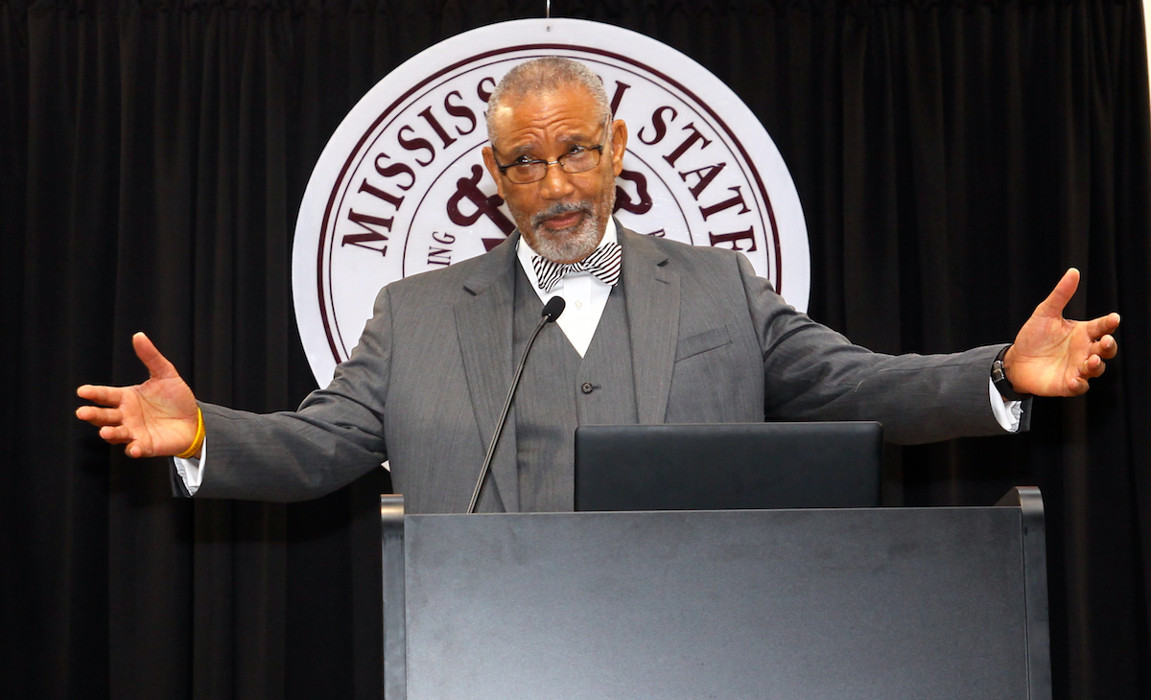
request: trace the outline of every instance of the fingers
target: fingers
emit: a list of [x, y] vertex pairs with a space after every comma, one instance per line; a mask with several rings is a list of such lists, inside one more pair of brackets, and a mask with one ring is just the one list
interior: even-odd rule
[[124, 454], [132, 458], [138, 458], [146, 456], [150, 456], [142, 447], [140, 441], [136, 440], [124, 428], [104, 427], [99, 432], [100, 437], [110, 444], [125, 444]]
[[1064, 309], [1076, 291], [1080, 280], [1080, 272], [1075, 268], [1069, 268], [1046, 299], [1036, 307], [1036, 314], [1049, 317], [1061, 317]]
[[77, 418], [98, 427], [111, 426], [116, 426], [122, 424], [122, 414], [120, 410], [116, 408], [100, 408], [93, 406], [80, 406], [75, 413]]
[[123, 397], [123, 389], [118, 387], [104, 386], [83, 385], [77, 389], [77, 395], [81, 398], [105, 406], [119, 406]]
[[131, 458], [151, 456], [140, 441], [136, 437], [132, 430], [121, 423], [122, 415], [118, 409], [104, 408], [99, 408], [92, 406], [82, 406], [76, 410], [76, 416], [80, 419], [99, 427], [98, 436], [109, 444], [121, 444], [125, 445], [124, 453]]
[[130, 457], [140, 457], [144, 454], [131, 430], [122, 424], [122, 413], [118, 409], [110, 408], [100, 408], [92, 406], [82, 406], [76, 410], [76, 417], [100, 428], [98, 432], [100, 438], [111, 444], [127, 444], [125, 451]]
[[132, 336], [133, 347], [137, 356], [149, 371], [150, 376], [154, 378], [169, 378], [178, 376], [176, 369], [170, 361], [158, 351], [150, 339], [141, 331]]
[[100, 438], [111, 444], [122, 444], [131, 442], [133, 439], [131, 432], [125, 427], [117, 425], [106, 425], [100, 428], [99, 433]]
[[1079, 377], [1074, 377], [1068, 381], [1068, 396], [1079, 396], [1085, 394], [1089, 388], [1089, 384], [1086, 379]]
[[1067, 383], [1069, 396], [1079, 396], [1086, 393], [1090, 387], [1089, 380], [1100, 377], [1106, 371], [1106, 362], [1098, 355], [1091, 355], [1078, 367], [1075, 374], [1069, 377]]
[[1109, 338], [1112, 346], [1116, 344], [1109, 334], [1114, 333], [1117, 329], [1120, 323], [1120, 316], [1116, 313], [1112, 313], [1105, 316], [1099, 317], [1086, 322], [1086, 330], [1089, 337], [1093, 340], [1098, 339], [1102, 341]]
[[1113, 337], [1109, 335], [1104, 335], [1096, 344], [1096, 354], [1103, 359], [1113, 359], [1117, 354], [1118, 348], [1117, 343]]
[[1092, 355], [1085, 360], [1080, 370], [1082, 378], [1094, 378], [1102, 375], [1106, 368], [1106, 364], [1100, 356], [1096, 355]]

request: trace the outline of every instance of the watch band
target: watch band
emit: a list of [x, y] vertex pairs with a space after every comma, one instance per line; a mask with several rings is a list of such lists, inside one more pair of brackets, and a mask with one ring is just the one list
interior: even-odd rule
[[1005, 370], [1003, 359], [1006, 353], [1011, 346], [1007, 345], [997, 355], [992, 364], [991, 373], [991, 379], [997, 390], [1004, 399], [1015, 401], [1021, 401], [1031, 397], [1029, 394], [1022, 394], [1016, 391], [1007, 377]]

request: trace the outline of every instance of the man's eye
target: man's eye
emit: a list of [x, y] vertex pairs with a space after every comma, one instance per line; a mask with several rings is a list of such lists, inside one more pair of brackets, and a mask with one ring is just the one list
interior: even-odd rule
[[533, 163], [536, 159], [531, 158], [525, 155], [521, 155], [513, 161], [513, 165], [529, 165]]
[[572, 147], [567, 154], [568, 156], [575, 155], [586, 152], [589, 150], [587, 147], [577, 145]]

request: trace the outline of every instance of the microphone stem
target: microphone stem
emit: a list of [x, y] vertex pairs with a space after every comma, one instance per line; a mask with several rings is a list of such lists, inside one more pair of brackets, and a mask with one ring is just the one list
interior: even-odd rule
[[517, 366], [497, 424], [496, 430], [488, 446], [480, 473], [466, 512], [470, 514], [474, 513], [477, 502], [485, 480], [490, 468], [491, 463], [514, 398], [515, 393], [526, 364], [528, 354], [536, 339], [544, 327], [555, 318], [544, 315], [538, 323], [529, 339], [522, 356]]

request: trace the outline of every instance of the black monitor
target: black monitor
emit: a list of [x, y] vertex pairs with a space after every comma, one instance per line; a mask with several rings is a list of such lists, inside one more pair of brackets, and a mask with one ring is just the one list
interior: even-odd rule
[[581, 511], [761, 509], [786, 508], [871, 507], [881, 505], [882, 426], [875, 422], [793, 422], [779, 423], [620, 425], [613, 426], [591, 425], [578, 427], [575, 436], [575, 509]]

